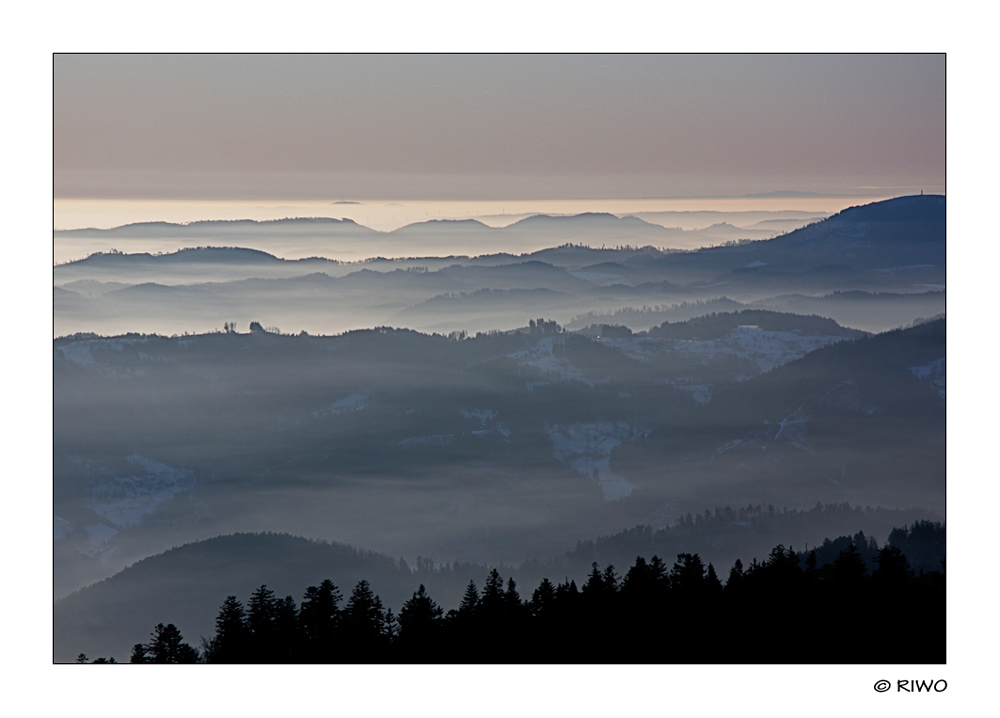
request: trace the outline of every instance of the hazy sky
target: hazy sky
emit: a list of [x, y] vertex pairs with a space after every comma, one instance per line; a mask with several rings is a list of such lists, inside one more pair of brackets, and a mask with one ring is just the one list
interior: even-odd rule
[[56, 55], [54, 79], [55, 184], [57, 197], [401, 199], [506, 199], [731, 195], [787, 189], [856, 194], [944, 189], [945, 137], [945, 63], [943, 55], [498, 55], [110, 55]]

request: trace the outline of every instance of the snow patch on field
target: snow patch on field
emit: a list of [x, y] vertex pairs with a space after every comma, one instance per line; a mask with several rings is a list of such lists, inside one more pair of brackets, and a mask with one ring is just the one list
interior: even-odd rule
[[910, 371], [919, 379], [929, 382], [938, 392], [940, 398], [944, 399], [946, 396], [946, 359], [943, 357], [925, 365], [910, 367]]
[[58, 349], [66, 359], [73, 363], [81, 365], [94, 365], [95, 361], [90, 349], [89, 342], [79, 342], [58, 347]]
[[694, 400], [698, 403], [703, 405], [707, 404], [711, 401], [712, 395], [711, 386], [703, 384], [687, 384], [679, 382], [672, 382], [676, 388], [689, 392]]
[[743, 439], [738, 439], [731, 441], [716, 450], [716, 454], [722, 454], [729, 450], [734, 448], [739, 445], [743, 443]]
[[772, 442], [780, 440], [789, 443], [797, 448], [804, 449], [814, 454], [814, 451], [805, 437], [806, 431], [806, 427], [809, 417], [800, 406], [796, 411], [781, 420], [778, 425], [778, 430], [772, 439]]
[[554, 356], [553, 349], [556, 344], [561, 344], [565, 341], [564, 337], [546, 336], [531, 346], [507, 356], [516, 360], [519, 366], [529, 366], [535, 368], [546, 378], [553, 381], [578, 381], [592, 387], [594, 383], [588, 379], [581, 370], [564, 357]]
[[[147, 373], [145, 368], [133, 368], [127, 365], [129, 359], [124, 366], [121, 359], [113, 359], [109, 362], [98, 359], [105, 356], [111, 351], [121, 354], [125, 347], [145, 343], [147, 338], [116, 338], [112, 339], [86, 340], [57, 347], [57, 351], [61, 352], [64, 358], [71, 362], [82, 366], [95, 367], [102, 375], [117, 379], [121, 378], [142, 377]], [[151, 358], [143, 352], [136, 352], [131, 356], [137, 356], [140, 360], [147, 361]], [[96, 349], [99, 358], [95, 358], [94, 353]]]
[[399, 442], [399, 446], [446, 446], [451, 444], [454, 438], [454, 434], [442, 434], [440, 435], [431, 435], [411, 438]]
[[59, 516], [54, 516], [54, 540], [58, 541], [67, 537], [71, 533], [73, 526], [71, 522]]
[[504, 425], [499, 423], [490, 429], [474, 430], [470, 433], [480, 438], [483, 438], [495, 434], [499, 434], [506, 438], [510, 436], [510, 430]]
[[368, 393], [352, 393], [346, 397], [337, 401], [326, 407], [311, 413], [315, 417], [319, 417], [339, 414], [348, 411], [355, 411], [363, 408], [368, 405], [370, 399]]
[[177, 469], [145, 457], [134, 455], [127, 458], [127, 463], [136, 468], [136, 473], [125, 477], [101, 478], [97, 486], [92, 489], [92, 510], [113, 524], [122, 527], [139, 525], [143, 517], [154, 512], [158, 506], [176, 495], [192, 488], [195, 482], [192, 471]]
[[113, 537], [118, 534], [117, 530], [103, 524], [96, 524], [83, 527], [87, 534], [88, 545], [79, 550], [87, 556], [93, 557], [102, 552], [102, 546], [108, 542]]
[[929, 264], [921, 264], [919, 265], [913, 265], [901, 266], [877, 269], [873, 270], [874, 272], [885, 273], [890, 273], [892, 272], [926, 268], [934, 268], [935, 265]]
[[486, 409], [476, 409], [471, 411], [461, 411], [461, 413], [466, 419], [477, 421], [480, 428], [470, 432], [477, 437], [482, 438], [495, 434], [499, 434], [505, 437], [510, 437], [510, 430], [503, 423], [494, 423], [497, 416], [497, 411]]
[[483, 409], [475, 409], [471, 411], [461, 411], [462, 416], [468, 419], [474, 419], [480, 421], [480, 428], [486, 428], [488, 422], [495, 418], [497, 413], [495, 410]]
[[553, 445], [553, 457], [584, 475], [593, 478], [598, 482], [606, 501], [614, 501], [629, 496], [636, 487], [611, 471], [609, 462], [612, 450], [623, 443], [647, 436], [651, 430], [635, 428], [624, 422], [598, 422], [586, 424], [577, 424], [562, 428], [556, 426], [548, 432]]
[[617, 348], [628, 357], [644, 363], [650, 363], [653, 354], [663, 351], [664, 345], [663, 341], [655, 338], [643, 337], [612, 338], [607, 337], [601, 337], [596, 340], [602, 345]]
[[799, 358], [812, 351], [843, 340], [843, 337], [823, 335], [810, 335], [787, 331], [764, 331], [752, 326], [743, 326], [733, 330], [720, 339], [712, 340], [670, 340], [673, 349], [705, 362], [718, 354], [730, 354], [753, 361], [764, 372]]
[[[814, 350], [845, 339], [837, 336], [802, 334], [790, 331], [764, 331], [755, 326], [740, 326], [721, 338], [712, 340], [680, 340], [654, 337], [600, 338], [596, 340], [606, 346], [618, 348], [628, 357], [644, 363], [649, 363], [655, 354], [666, 352], [678, 352], [699, 363], [705, 363], [720, 354], [728, 354], [751, 360], [764, 372], [801, 357]], [[705, 393], [699, 393], [695, 400], [705, 403]]]

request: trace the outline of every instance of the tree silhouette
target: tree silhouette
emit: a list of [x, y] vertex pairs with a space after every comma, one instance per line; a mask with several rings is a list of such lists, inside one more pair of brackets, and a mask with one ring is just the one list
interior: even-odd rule
[[327, 579], [318, 586], [311, 586], [306, 589], [299, 613], [299, 629], [304, 644], [305, 660], [309, 662], [328, 662], [333, 660], [333, 652], [336, 648], [334, 643], [340, 617], [338, 605], [343, 598], [337, 586]]
[[696, 597], [700, 596], [705, 586], [705, 577], [706, 569], [700, 557], [696, 554], [679, 553], [670, 574], [670, 580], [671, 588], [678, 591], [681, 596]]
[[604, 594], [604, 576], [600, 570], [596, 561], [592, 563], [592, 568], [587, 580], [582, 587], [581, 591], [584, 596], [591, 597], [597, 597]]
[[507, 582], [507, 586], [503, 596], [503, 614], [509, 618], [515, 618], [519, 617], [520, 612], [523, 607], [518, 591], [516, 589], [516, 583], [513, 577], [509, 577]]
[[249, 629], [247, 624], [246, 613], [242, 604], [233, 596], [228, 596], [220, 608], [216, 621], [216, 633], [205, 647], [205, 660], [212, 663], [240, 663], [248, 660], [249, 640]]
[[897, 547], [887, 545], [878, 551], [876, 560], [877, 568], [872, 575], [873, 582], [882, 590], [898, 590], [906, 587], [912, 579], [914, 575], [905, 555]]
[[275, 641], [273, 662], [286, 662], [293, 661], [300, 648], [300, 640], [298, 628], [298, 613], [294, 599], [290, 596], [286, 596], [284, 600], [277, 601], [275, 605], [275, 616], [274, 621]]
[[838, 554], [832, 565], [832, 577], [836, 584], [845, 589], [856, 588], [867, 576], [867, 568], [858, 547], [852, 543]]
[[250, 649], [254, 662], [271, 662], [276, 660], [276, 655], [278, 636], [276, 623], [278, 615], [278, 602], [273, 591], [262, 585], [252, 594], [247, 606], [247, 624], [250, 636]]
[[725, 591], [728, 593], [733, 593], [739, 589], [744, 578], [744, 573], [742, 561], [740, 559], [736, 559], [733, 566], [730, 571], [725, 587]]
[[461, 618], [470, 619], [475, 615], [478, 609], [480, 601], [479, 593], [474, 582], [470, 580], [467, 586], [461, 602], [458, 609], [458, 614]]
[[[263, 585], [252, 594], [247, 612], [234, 596], [227, 597], [216, 620], [216, 634], [206, 645], [206, 662], [366, 662], [503, 663], [530, 662], [729, 663], [942, 663], [945, 655], [944, 575], [937, 571], [914, 573], [904, 553], [889, 544], [876, 552], [876, 568], [869, 576], [863, 555], [874, 543], [860, 534], [823, 545], [845, 547], [819, 569], [816, 551], [801, 555], [779, 543], [762, 563], [754, 558], [747, 569], [737, 560], [724, 587], [713, 564], [705, 565], [697, 553], [680, 553], [670, 572], [656, 555], [648, 562], [639, 555], [620, 582], [610, 564], [602, 571], [594, 561], [582, 593], [569, 578], [557, 586], [543, 577], [527, 605], [521, 601], [513, 576], [504, 584], [496, 568], [489, 571], [482, 594], [470, 580], [459, 608], [445, 614], [422, 584], [402, 606], [398, 619], [372, 591], [367, 581], [359, 581], [343, 610], [339, 609], [340, 593], [331, 581], [307, 588], [300, 611], [290, 596], [280, 601]], [[186, 645], [175, 625], [158, 624], [148, 643], [134, 646], [131, 661], [141, 663], [198, 661], [198, 652]], [[894, 620], [871, 621], [873, 606], [890, 611]]]
[[345, 607], [342, 618], [342, 636], [351, 654], [344, 657], [348, 661], [355, 659], [360, 662], [371, 661], [391, 636], [390, 616], [385, 612], [380, 598], [372, 592], [367, 580], [361, 580], [354, 589]]
[[399, 614], [399, 638], [401, 643], [408, 644], [413, 644], [422, 642], [429, 643], [439, 631], [444, 611], [427, 593], [424, 585], [420, 584], [418, 589], [409, 600], [404, 603]]
[[503, 606], [503, 580], [496, 568], [493, 568], [488, 575], [481, 593], [478, 605], [478, 612], [486, 620], [491, 622], [496, 621], [502, 612]]
[[709, 563], [707, 570], [705, 581], [706, 587], [708, 594], [711, 598], [714, 598], [721, 595], [723, 591], [723, 585], [718, 577], [713, 565]]
[[547, 616], [554, 606], [556, 595], [555, 587], [548, 578], [543, 578], [539, 585], [532, 594], [530, 605], [531, 614], [537, 617], [543, 617]]
[[198, 652], [188, 644], [183, 642], [183, 638], [176, 626], [172, 624], [165, 625], [161, 623], [156, 626], [153, 632], [149, 644], [135, 644], [130, 662], [135, 663], [198, 663], [199, 656]]

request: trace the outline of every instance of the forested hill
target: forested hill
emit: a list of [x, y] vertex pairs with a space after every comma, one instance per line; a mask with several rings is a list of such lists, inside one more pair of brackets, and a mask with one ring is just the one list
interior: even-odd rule
[[[576, 663], [942, 663], [945, 659], [944, 572], [914, 572], [902, 550], [888, 545], [881, 548], [845, 537], [844, 547], [822, 565], [818, 550], [803, 555], [778, 544], [763, 561], [733, 564], [724, 583], [712, 563], [706, 566], [697, 554], [679, 553], [671, 569], [656, 555], [648, 561], [641, 557], [621, 576], [611, 564], [602, 568], [595, 562], [579, 589], [573, 579], [555, 583], [546, 578], [524, 599], [513, 577], [506, 581], [496, 568], [487, 573], [481, 589], [470, 579], [459, 607], [446, 613], [421, 583], [395, 615], [364, 579], [358, 582], [343, 607], [341, 588], [327, 579], [305, 589], [300, 608], [290, 594], [283, 599], [265, 584], [253, 591], [245, 604], [231, 593], [221, 603], [212, 637], [204, 641], [200, 652], [184, 642], [176, 625], [157, 623], [149, 642], [132, 644], [131, 662], [312, 663]], [[871, 621], [872, 609], [891, 605], [894, 621]], [[765, 627], [766, 640], [750, 640], [746, 622]], [[943, 537], [943, 528], [932, 526], [902, 532]], [[871, 571], [864, 553], [875, 550]]]
[[843, 327], [831, 319], [814, 315], [806, 316], [776, 311], [747, 309], [737, 312], [710, 313], [684, 321], [672, 323], [666, 320], [659, 326], [651, 328], [646, 334], [651, 337], [688, 340], [695, 339], [708, 340], [721, 338], [733, 330], [742, 327], [752, 327], [763, 331], [782, 332], [791, 332], [842, 337], [852, 339], [867, 336], [866, 332]]
[[[228, 595], [246, 596], [264, 583], [280, 595], [301, 596], [306, 588], [328, 578], [345, 589], [364, 579], [388, 606], [399, 607], [422, 584], [446, 608], [458, 606], [470, 579], [479, 583], [490, 567], [483, 563], [436, 562], [420, 557], [410, 562], [348, 546], [281, 534], [241, 534], [227, 535], [189, 544], [139, 561], [126, 570], [55, 602], [55, 660], [68, 661], [82, 651], [92, 656], [122, 656], [155, 622], [174, 623], [193, 639], [212, 634], [212, 613]], [[535, 586], [543, 579], [584, 581], [594, 561], [625, 568], [639, 556], [673, 557], [680, 553], [699, 553], [705, 562], [723, 569], [740, 557], [746, 563], [763, 559], [778, 542], [802, 552], [806, 545], [818, 548], [823, 561], [834, 559], [823, 553], [824, 536], [846, 535], [836, 551], [857, 538], [870, 570], [874, 568], [872, 552], [887, 541], [914, 556], [914, 569], [940, 570], [944, 535], [932, 534], [930, 541], [905, 529], [893, 531], [893, 527], [924, 525], [927, 513], [830, 505], [805, 511], [779, 510], [764, 506], [720, 509], [711, 514], [682, 517], [675, 525], [656, 531], [642, 527], [581, 544], [561, 557], [540, 561], [529, 561], [516, 568], [498, 564], [498, 570], [515, 578], [520, 586]]]
[[730, 272], [771, 274], [770, 280], [776, 279], [775, 273], [786, 272], [802, 273], [837, 267], [843, 270], [882, 271], [927, 265], [936, 269], [943, 278], [945, 262], [945, 197], [936, 195], [902, 197], [850, 208], [821, 221], [768, 240], [702, 249], [694, 252], [667, 255], [649, 261], [669, 277], [676, 276], [699, 276], [709, 279]]

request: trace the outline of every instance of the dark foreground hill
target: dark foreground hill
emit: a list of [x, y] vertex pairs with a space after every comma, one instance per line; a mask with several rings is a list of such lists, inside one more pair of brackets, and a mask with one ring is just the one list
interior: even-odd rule
[[92, 655], [121, 656], [148, 631], [150, 618], [181, 626], [189, 638], [208, 637], [213, 630], [214, 611], [229, 594], [247, 595], [265, 582], [282, 596], [292, 594], [298, 601], [306, 587], [331, 577], [348, 590], [358, 581], [366, 578], [390, 605], [400, 605], [416, 588], [409, 571], [387, 555], [360, 551], [344, 544], [320, 542], [284, 534], [234, 534], [185, 545], [138, 562], [128, 569], [55, 603], [55, 660], [68, 661], [82, 651]]
[[[883, 547], [861, 534], [825, 540], [817, 550], [796, 552], [778, 544], [761, 561], [736, 562], [722, 574], [696, 554], [680, 552], [674, 561], [654, 555], [601, 569], [596, 561], [578, 580], [536, 580], [517, 582], [483, 566], [435, 567], [421, 560], [413, 570], [382, 557], [287, 536], [270, 535], [222, 537], [162, 554], [56, 604], [56, 661], [65, 661], [88, 650], [114, 655], [132, 647], [132, 662], [191, 662], [197, 653], [169, 650], [162, 640], [180, 624], [188, 636], [208, 625], [208, 594], [223, 595], [214, 625], [198, 641], [208, 662], [376, 662], [499, 663], [548, 662], [627, 663], [794, 662], [943, 662], [943, 563], [917, 576], [901, 548], [944, 556], [944, 526], [920, 521], [911, 528], [895, 529]], [[724, 639], [740, 627], [746, 615], [769, 625], [767, 646]], [[858, 631], [854, 623], [872, 605], [891, 605], [897, 619]], [[477, 568], [482, 588], [470, 577], [461, 599], [439, 605], [441, 582], [467, 578]], [[151, 643], [137, 646], [142, 617], [158, 623]], [[308, 582], [299, 609], [294, 595], [281, 599], [285, 587]], [[349, 575], [360, 567], [379, 579], [346, 582]], [[405, 601], [392, 601], [400, 588], [420, 582]], [[271, 582], [240, 591], [252, 574]], [[815, 623], [819, 629], [803, 641], [802, 622]], [[324, 570], [337, 581], [312, 580]], [[912, 619], [919, 616], [921, 631], [912, 630]], [[75, 641], [78, 654], [63, 645]]]
[[[436, 563], [419, 557], [410, 564], [379, 553], [358, 550], [345, 544], [322, 542], [284, 534], [231, 534], [188, 544], [142, 560], [111, 577], [55, 602], [55, 660], [68, 662], [82, 652], [90, 656], [114, 656], [120, 660], [157, 622], [174, 623], [197, 647], [200, 637], [208, 638], [214, 631], [214, 617], [227, 595], [245, 597], [265, 583], [280, 599], [288, 595], [299, 602], [306, 588], [331, 578], [345, 596], [364, 578], [386, 606], [397, 610], [422, 583], [444, 609], [458, 608], [470, 580], [480, 587], [490, 568], [484, 563]], [[827, 505], [804, 511], [758, 507], [716, 509], [715, 514], [682, 517], [675, 525], [657, 531], [647, 526], [581, 543], [562, 556], [525, 562], [518, 568], [496, 566], [504, 576], [515, 579], [525, 599], [544, 578], [583, 585], [594, 561], [617, 566], [620, 574], [639, 557], [661, 556], [669, 565], [679, 553], [697, 553], [723, 573], [739, 558], [746, 565], [763, 558], [779, 543], [800, 550], [817, 547], [821, 561], [831, 561], [846, 544], [823, 541], [827, 537], [845, 535], [861, 547], [869, 570], [875, 570], [873, 546], [889, 543], [905, 551], [914, 569], [940, 570], [944, 543], [926, 540], [923, 534], [894, 529], [934, 517], [924, 512]]]

